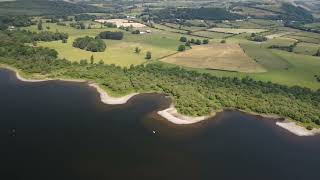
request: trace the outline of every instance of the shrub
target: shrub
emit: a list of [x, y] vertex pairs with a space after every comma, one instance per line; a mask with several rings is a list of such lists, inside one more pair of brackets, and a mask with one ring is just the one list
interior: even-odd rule
[[149, 60], [150, 59], [152, 58], [152, 55], [150, 51], [147, 51], [145, 59]]
[[97, 36], [100, 37], [102, 39], [107, 39], [118, 40], [122, 40], [123, 38], [123, 33], [119, 31], [115, 32], [107, 31], [103, 32], [102, 32]]
[[187, 38], [185, 37], [181, 37], [180, 40], [182, 42], [187, 42]]
[[186, 48], [185, 45], [181, 45], [178, 47], [178, 51], [183, 52], [181, 51], [185, 51]]

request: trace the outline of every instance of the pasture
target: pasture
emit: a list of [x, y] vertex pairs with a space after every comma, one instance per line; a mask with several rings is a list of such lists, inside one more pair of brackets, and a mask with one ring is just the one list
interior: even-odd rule
[[214, 44], [198, 46], [195, 46], [191, 49], [187, 51], [175, 54], [161, 60], [164, 62], [181, 66], [189, 67], [193, 68], [210, 69], [217, 69], [227, 71], [232, 71], [252, 73], [261, 72], [265, 72], [265, 69], [260, 65], [246, 55], [240, 47], [239, 45], [235, 44], [224, 44], [216, 43]]
[[[121, 30], [114, 28], [95, 28], [82, 30], [73, 28], [69, 26], [59, 26], [55, 24], [51, 23], [43, 23], [43, 28], [49, 27], [48, 31], [54, 31], [65, 32], [69, 34], [69, 38], [67, 43], [62, 43], [61, 41], [45, 42], [38, 42], [38, 46], [48, 47], [57, 50], [59, 54], [59, 58], [64, 58], [68, 59], [72, 61], [78, 61], [82, 59], [89, 59], [93, 55], [96, 62], [102, 60], [108, 64], [113, 64], [118, 65], [124, 67], [129, 67], [131, 64], [136, 65], [146, 63], [145, 56], [146, 52], [149, 51], [152, 53], [152, 59], [157, 59], [170, 54], [176, 52], [177, 48], [180, 44], [179, 39], [181, 35], [176, 34], [160, 30], [152, 29], [152, 33], [148, 34], [140, 34], [142, 35], [131, 34], [130, 32], [122, 31], [124, 33], [124, 39], [119, 41], [115, 40], [104, 40], [107, 45], [106, 51], [102, 52], [92, 52], [79, 49], [72, 46], [74, 39], [85, 36], [89, 36], [93, 37], [97, 36], [100, 32], [108, 30], [109, 31], [121, 31]], [[24, 29], [34, 31], [38, 31], [35, 25]], [[133, 52], [136, 47], [139, 47], [142, 51], [138, 54]]]

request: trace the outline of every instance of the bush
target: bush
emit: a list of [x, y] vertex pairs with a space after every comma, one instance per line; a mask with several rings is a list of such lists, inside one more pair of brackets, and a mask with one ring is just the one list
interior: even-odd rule
[[195, 44], [200, 45], [201, 45], [201, 40], [197, 39], [195, 43]]
[[140, 34], [140, 30], [135, 30], [130, 33], [134, 34]]
[[149, 60], [150, 59], [152, 58], [151, 52], [149, 51], [147, 51], [145, 59]]
[[203, 44], [208, 44], [209, 42], [209, 40], [208, 39], [204, 39], [203, 42]]
[[226, 43], [226, 40], [221, 40], [220, 43], [224, 43], [222, 44]]
[[309, 125], [309, 126], [306, 127], [306, 129], [310, 131], [313, 130], [313, 127]]
[[181, 37], [180, 40], [180, 42], [187, 42], [187, 38], [185, 37]]
[[107, 39], [118, 40], [122, 40], [123, 38], [123, 32], [117, 31], [119, 32], [104, 31], [106, 32], [102, 32], [97, 36], [100, 37], [102, 39]]
[[181, 45], [178, 47], [178, 51], [183, 52], [181, 51], [185, 51], [186, 48], [185, 45]]
[[85, 50], [95, 52], [101, 52], [105, 51], [106, 47], [106, 45], [103, 40], [102, 40], [99, 38], [94, 38], [87, 36], [85, 37], [77, 38], [73, 43], [73, 47], [76, 47]]

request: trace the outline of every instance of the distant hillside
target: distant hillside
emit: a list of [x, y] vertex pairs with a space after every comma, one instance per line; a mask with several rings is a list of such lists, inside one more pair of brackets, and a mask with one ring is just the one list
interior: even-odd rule
[[103, 11], [103, 9], [88, 5], [81, 3], [71, 3], [60, 0], [16, 0], [18, 1], [6, 2], [0, 2], [0, 15], [45, 15], [49, 14], [66, 15], [81, 13], [88, 12], [96, 12]]

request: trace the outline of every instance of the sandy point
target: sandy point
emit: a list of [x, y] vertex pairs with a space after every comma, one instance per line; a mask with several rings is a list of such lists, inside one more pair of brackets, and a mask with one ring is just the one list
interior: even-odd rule
[[116, 105], [125, 104], [134, 96], [140, 94], [138, 93], [134, 93], [121, 97], [118, 98], [109, 96], [106, 91], [102, 89], [99, 85], [95, 84], [90, 84], [88, 85], [96, 89], [100, 95], [100, 98], [103, 103], [111, 105]]
[[172, 106], [171, 107], [161, 111], [156, 112], [160, 115], [160, 116], [175, 124], [181, 124], [179, 125], [188, 124], [193, 124], [207, 119], [214, 116], [214, 115], [209, 116], [205, 116], [193, 117], [182, 115], [178, 113], [177, 109]]

